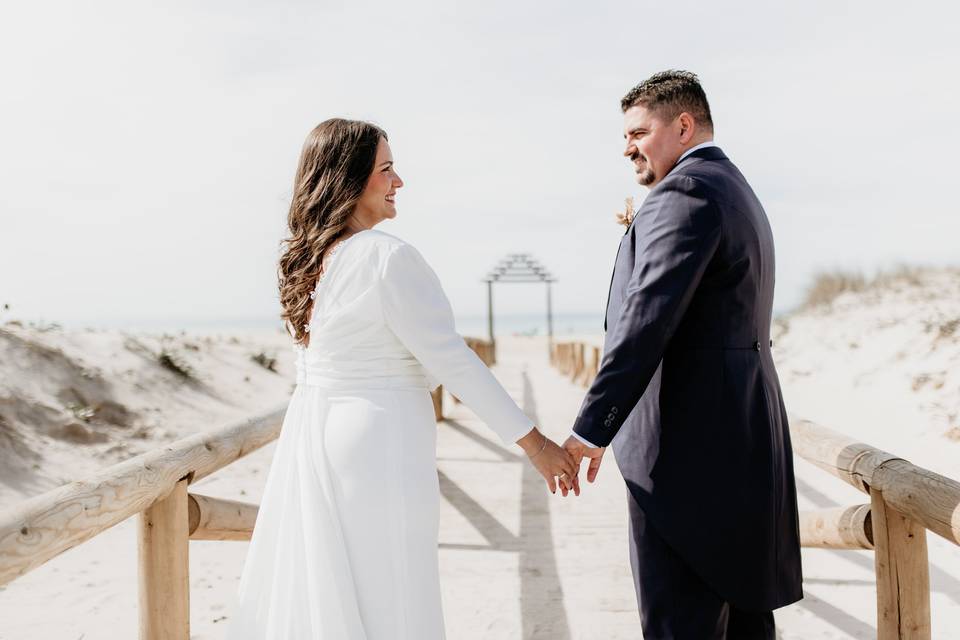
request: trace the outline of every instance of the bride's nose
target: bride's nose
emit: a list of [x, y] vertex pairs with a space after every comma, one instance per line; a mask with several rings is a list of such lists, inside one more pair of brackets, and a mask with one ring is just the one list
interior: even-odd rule
[[394, 188], [399, 188], [405, 185], [403, 181], [398, 174], [395, 174], [394, 184]]

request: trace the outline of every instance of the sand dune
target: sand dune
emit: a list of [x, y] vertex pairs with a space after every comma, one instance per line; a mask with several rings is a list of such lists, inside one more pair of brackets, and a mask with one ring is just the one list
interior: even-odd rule
[[946, 475], [960, 479], [960, 270], [956, 269], [903, 270], [841, 293], [828, 302], [779, 318], [774, 331], [774, 354], [789, 411], [849, 434]]
[[279, 330], [207, 335], [138, 334], [104, 330], [68, 330], [9, 322], [0, 328], [0, 506], [44, 491], [173, 440], [277, 407], [287, 398], [294, 382], [289, 338]]

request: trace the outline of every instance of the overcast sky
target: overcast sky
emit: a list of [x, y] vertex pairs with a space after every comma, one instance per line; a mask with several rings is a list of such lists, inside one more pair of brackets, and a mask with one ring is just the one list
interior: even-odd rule
[[[767, 210], [777, 240], [778, 310], [795, 305], [815, 270], [960, 261], [957, 177], [960, 48], [955, 3], [804, 2], [800, 3], [529, 2], [409, 3], [203, 1], [52, 2], [18, 3], [0, 17], [0, 297], [21, 317], [69, 323], [121, 323], [168, 317], [177, 321], [275, 316], [278, 312], [275, 270], [295, 166], [302, 141], [312, 126], [332, 115], [368, 119], [387, 129], [404, 188], [398, 193], [398, 218], [379, 227], [416, 245], [437, 270], [458, 315], [482, 313], [485, 303], [484, 273], [507, 252], [528, 251], [556, 275], [554, 302], [560, 312], [601, 311], [621, 230], [612, 220], [628, 195], [643, 196], [622, 153], [621, 95], [643, 78], [668, 67], [698, 72], [713, 109], [717, 141], [748, 178]], [[498, 312], [539, 312], [544, 293], [534, 286], [498, 290]]]

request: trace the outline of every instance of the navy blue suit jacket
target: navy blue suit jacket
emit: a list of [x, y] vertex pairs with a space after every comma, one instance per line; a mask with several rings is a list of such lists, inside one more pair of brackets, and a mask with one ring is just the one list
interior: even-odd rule
[[771, 610], [802, 598], [798, 518], [792, 455], [788, 424], [771, 350], [770, 331], [774, 286], [774, 243], [765, 211], [742, 174], [718, 147], [706, 147], [686, 156], [650, 191], [620, 243], [608, 299], [604, 351], [598, 374], [586, 395], [573, 431], [598, 446], [611, 445], [629, 490], [659, 533], [707, 584], [735, 606], [748, 610]]

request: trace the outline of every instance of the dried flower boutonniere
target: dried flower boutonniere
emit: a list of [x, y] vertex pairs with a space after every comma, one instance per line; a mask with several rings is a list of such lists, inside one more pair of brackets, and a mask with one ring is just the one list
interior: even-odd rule
[[635, 212], [634, 203], [634, 199], [632, 196], [625, 199], [625, 210], [616, 214], [616, 221], [620, 224], [628, 227], [632, 222]]

